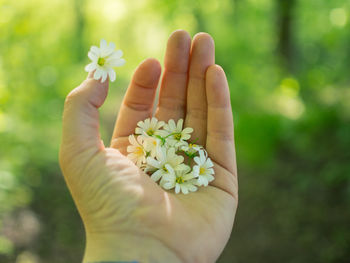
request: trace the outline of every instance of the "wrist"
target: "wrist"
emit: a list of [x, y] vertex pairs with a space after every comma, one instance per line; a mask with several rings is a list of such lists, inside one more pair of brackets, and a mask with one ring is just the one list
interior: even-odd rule
[[86, 245], [83, 263], [96, 263], [105, 262], [116, 263], [121, 262], [125, 263], [130, 262], [130, 263], [159, 262], [163, 262], [176, 263], [181, 261], [177, 254], [162, 243], [156, 239], [142, 236], [131, 235], [127, 234], [128, 235], [102, 234], [86, 234]]

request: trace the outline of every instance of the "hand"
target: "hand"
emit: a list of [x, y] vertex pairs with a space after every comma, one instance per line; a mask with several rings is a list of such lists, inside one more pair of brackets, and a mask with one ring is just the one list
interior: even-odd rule
[[208, 34], [200, 33], [195, 36], [192, 42], [188, 32], [180, 30], [174, 32], [169, 38], [166, 51], [159, 103], [155, 115], [160, 120], [164, 120], [184, 118], [186, 127], [194, 128], [193, 138], [198, 138], [198, 144], [203, 144], [214, 164], [215, 180], [207, 187], [202, 187], [196, 192], [185, 195], [163, 190], [125, 156], [128, 143], [128, 135], [134, 133], [137, 122], [151, 116], [157, 87], [162, 67], [156, 59], [147, 59], [140, 64], [135, 71], [121, 106], [110, 147], [105, 147], [100, 138], [98, 108], [104, 103], [108, 89], [108, 81], [101, 83], [89, 77], [67, 96], [63, 116], [63, 134], [60, 152], [60, 164], [66, 181], [84, 223], [86, 234], [86, 246], [84, 262], [136, 260], [142, 262], [213, 262], [218, 258], [229, 238], [233, 224], [238, 199], [238, 191], [232, 116], [229, 91], [225, 74], [221, 67], [214, 64], [214, 41]]

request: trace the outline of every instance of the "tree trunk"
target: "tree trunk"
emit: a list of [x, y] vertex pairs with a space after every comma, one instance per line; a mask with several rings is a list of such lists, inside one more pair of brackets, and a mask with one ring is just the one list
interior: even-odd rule
[[83, 13], [85, 2], [85, 0], [74, 0], [75, 20], [75, 26], [74, 47], [74, 54], [77, 61], [81, 61], [86, 55], [87, 50], [86, 52], [84, 49], [84, 44], [83, 35], [85, 24], [85, 18]]
[[294, 67], [294, 48], [292, 32], [293, 9], [294, 9], [296, 1], [294, 0], [277, 0], [277, 21], [278, 39], [279, 39], [277, 48], [281, 61], [282, 66], [288, 71], [292, 72]]

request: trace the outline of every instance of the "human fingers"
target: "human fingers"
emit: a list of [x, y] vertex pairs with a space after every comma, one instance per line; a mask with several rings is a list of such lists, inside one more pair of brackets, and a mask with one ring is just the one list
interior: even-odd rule
[[99, 129], [99, 116], [98, 109], [104, 102], [107, 96], [108, 90], [108, 80], [102, 83], [98, 80], [93, 79], [91, 74], [89, 74], [88, 78], [82, 82], [83, 83], [70, 92], [65, 101], [63, 116], [63, 123], [62, 140], [60, 150], [60, 162], [63, 163], [69, 162], [75, 158], [78, 154], [89, 152], [89, 156], [104, 148], [103, 144], [100, 138]]
[[152, 115], [153, 104], [159, 79], [161, 72], [161, 67], [159, 63], [156, 59], [145, 59], [137, 68], [134, 73], [130, 84], [123, 100], [114, 129], [111, 145], [114, 148], [118, 148], [119, 138], [127, 136], [133, 133], [138, 122], [147, 118]]
[[192, 44], [190, 63], [189, 72], [189, 76], [187, 92], [187, 99], [186, 114], [185, 127], [192, 127], [194, 130], [192, 137], [198, 144], [205, 145], [207, 122], [207, 105], [205, 83], [205, 74], [208, 67], [214, 64], [215, 58], [215, 53], [214, 42], [211, 36], [206, 33], [199, 33], [194, 38]]
[[210, 157], [215, 163], [214, 167], [215, 171], [215, 179], [211, 184], [229, 193], [235, 197], [237, 197], [237, 178], [236, 159], [234, 139], [234, 130], [229, 88], [225, 74], [222, 68], [216, 64], [208, 68], [206, 75], [206, 89], [208, 109], [207, 131], [206, 148]]
[[168, 42], [164, 62], [164, 73], [161, 86], [157, 111], [155, 116], [160, 120], [167, 121], [173, 119], [177, 120], [185, 117], [187, 84], [188, 70], [189, 60], [191, 45], [191, 37], [185, 30], [177, 30], [170, 35]]

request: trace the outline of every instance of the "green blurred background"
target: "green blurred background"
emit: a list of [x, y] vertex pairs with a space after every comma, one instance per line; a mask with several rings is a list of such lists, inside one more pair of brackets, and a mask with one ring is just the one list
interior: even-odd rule
[[108, 144], [119, 105], [133, 70], [141, 60], [151, 56], [163, 60], [167, 38], [172, 31], [179, 28], [188, 30], [192, 35], [199, 31], [209, 32], [216, 41], [216, 63], [223, 66], [229, 79], [234, 116], [240, 186], [240, 202], [234, 228], [229, 242], [218, 262], [350, 262], [350, 48], [350, 2], [346, 0], [217, 0], [195, 1], [143, 0], [0, 0], [0, 262], [33, 263], [81, 262], [84, 244], [84, 229], [61, 175], [57, 160], [61, 129], [61, 117], [65, 95], [86, 77], [84, 66], [88, 63], [87, 52], [92, 44], [98, 45], [101, 38], [114, 42], [124, 51], [127, 64], [117, 70], [117, 81], [111, 85], [109, 97], [101, 110], [102, 134]]

